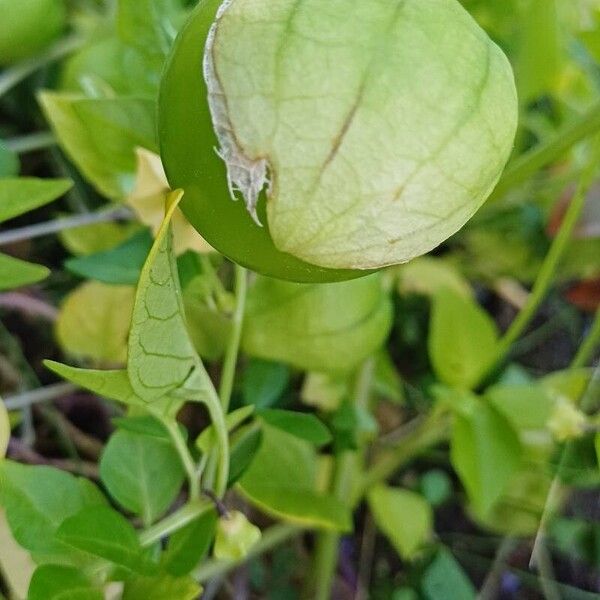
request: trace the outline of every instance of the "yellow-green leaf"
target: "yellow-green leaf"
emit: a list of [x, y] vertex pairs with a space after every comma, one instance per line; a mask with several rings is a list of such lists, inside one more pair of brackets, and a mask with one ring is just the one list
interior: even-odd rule
[[9, 289], [13, 289], [38, 282], [44, 279], [50, 274], [50, 270], [43, 266], [34, 264], [11, 257], [4, 254], [0, 254], [0, 291]]

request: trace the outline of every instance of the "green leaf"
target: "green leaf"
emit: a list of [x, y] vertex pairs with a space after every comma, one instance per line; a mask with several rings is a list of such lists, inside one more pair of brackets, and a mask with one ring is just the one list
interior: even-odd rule
[[81, 285], [68, 295], [61, 306], [56, 326], [56, 333], [58, 341], [65, 353], [83, 359], [87, 359], [100, 364], [105, 363], [112, 364], [126, 361], [127, 339], [133, 306], [134, 290], [132, 286], [109, 286], [100, 282], [88, 281]]
[[272, 426], [264, 424], [262, 443], [250, 466], [238, 483], [241, 490], [252, 503], [269, 514], [294, 522], [306, 525], [346, 531], [351, 528], [350, 510], [339, 501], [331, 496], [319, 493], [316, 488], [317, 466], [317, 455], [311, 444]]
[[72, 187], [72, 181], [64, 179], [48, 179], [24, 178], [6, 178], [0, 179], [0, 223], [18, 216], [49, 203], [65, 194]]
[[451, 461], [460, 478], [477, 513], [485, 516], [502, 494], [521, 465], [522, 451], [521, 443], [517, 434], [508, 420], [494, 408], [478, 398], [464, 397], [460, 412], [455, 413], [451, 443]]
[[6, 145], [3, 140], [0, 139], [0, 178], [15, 177], [18, 175], [20, 168], [20, 162], [17, 154], [10, 150]]
[[149, 402], [156, 400], [186, 384], [191, 387], [198, 387], [201, 391], [206, 385], [207, 375], [188, 335], [176, 263], [172, 247], [171, 219], [183, 194], [179, 191], [170, 194], [164, 220], [142, 271], [136, 293], [131, 329], [129, 339], [128, 374], [133, 388], [138, 395]]
[[438, 551], [435, 558], [424, 574], [422, 580], [421, 586], [423, 595], [426, 600], [474, 600], [476, 596], [475, 588], [451, 553], [447, 549], [443, 548]]
[[136, 164], [135, 148], [139, 146], [155, 150], [155, 102], [144, 98], [127, 97], [92, 99], [77, 95], [43, 92], [39, 98], [47, 118], [65, 151], [84, 176], [105, 196], [112, 199], [121, 199], [130, 191], [133, 185]]
[[162, 558], [162, 568], [174, 576], [182, 576], [190, 573], [207, 554], [215, 534], [217, 519], [216, 511], [209, 511], [188, 525], [180, 529], [170, 536], [168, 543]]
[[[343, 372], [350, 371], [381, 346], [388, 334], [391, 323], [391, 303], [378, 275], [372, 275], [352, 281], [330, 284], [295, 284], [259, 276], [249, 291], [242, 346], [249, 355], [265, 359], [285, 362], [304, 370]], [[343, 310], [340, 310], [340, 298], [343, 298]]]
[[0, 459], [3, 459], [6, 455], [11, 433], [11, 425], [9, 415], [7, 411], [3, 400], [0, 397]]
[[196, 600], [201, 593], [202, 589], [194, 580], [189, 577], [183, 577], [177, 578], [166, 575], [160, 575], [155, 577], [138, 577], [127, 581], [124, 588], [122, 600]]
[[[226, 428], [229, 433], [234, 430], [254, 412], [254, 406], [247, 406], [234, 410], [225, 417]], [[216, 441], [215, 433], [213, 425], [208, 425], [201, 433], [196, 440], [196, 446], [201, 452], [206, 453], [210, 451]]]
[[270, 425], [287, 432], [294, 436], [307, 441], [317, 446], [322, 446], [328, 443], [333, 439], [331, 433], [327, 428], [315, 415], [311, 414], [282, 410], [272, 409], [266, 409], [259, 413], [260, 418]]
[[428, 345], [430, 358], [437, 377], [443, 382], [451, 386], [466, 389], [471, 389], [491, 364], [495, 356], [497, 344], [497, 331], [495, 325], [488, 315], [471, 300], [465, 298], [445, 288], [436, 294], [433, 304]]
[[407, 490], [390, 488], [379, 484], [368, 493], [368, 502], [375, 521], [380, 530], [385, 534], [401, 557], [408, 560], [413, 559], [423, 545], [431, 536], [433, 528], [433, 513], [431, 507], [423, 497]]
[[11, 257], [4, 254], [0, 254], [0, 291], [17, 288], [35, 283], [44, 279], [50, 274], [50, 270], [44, 266], [34, 264]]
[[230, 511], [225, 515], [221, 516], [218, 521], [213, 552], [214, 556], [219, 560], [230, 561], [239, 561], [246, 558], [251, 549], [261, 539], [261, 533], [260, 529], [250, 522], [242, 512], [238, 511]]
[[88, 279], [93, 279], [107, 284], [118, 285], [133, 285], [137, 283], [144, 263], [152, 245], [152, 238], [148, 230], [145, 229], [136, 233], [131, 237], [113, 249], [81, 257], [71, 258], [64, 263], [65, 268], [75, 274]]
[[402, 380], [388, 352], [382, 349], [376, 356], [373, 387], [378, 396], [389, 401], [399, 404], [403, 404], [405, 400], [404, 390]]
[[428, 256], [422, 256], [398, 268], [398, 290], [400, 294], [418, 294], [433, 297], [442, 289], [449, 289], [461, 296], [470, 299], [472, 295], [471, 289], [468, 282], [452, 264], [442, 259]]
[[177, 0], [120, 0], [118, 6], [117, 25], [120, 38], [129, 45], [136, 48], [143, 53], [157, 56], [159, 60], [167, 55], [174, 39], [174, 32], [176, 32], [175, 20], [181, 7], [181, 2]]
[[555, 401], [547, 390], [541, 385], [533, 383], [522, 385], [500, 385], [489, 388], [485, 393], [485, 397], [512, 425], [517, 430], [541, 430], [545, 429], [554, 409]]
[[256, 453], [260, 447], [262, 439], [262, 433], [261, 428], [253, 424], [242, 428], [234, 435], [231, 441], [230, 458], [230, 464], [228, 480], [228, 486], [232, 485], [240, 479], [252, 462]]
[[174, 501], [183, 483], [184, 473], [177, 453], [170, 443], [162, 439], [136, 434], [126, 431], [117, 431], [111, 437], [103, 452], [100, 463], [100, 476], [110, 495], [124, 508], [142, 517], [144, 523], [148, 525], [155, 521]]
[[141, 406], [145, 407], [146, 403], [136, 395], [132, 388], [126, 370], [103, 370], [81, 369], [73, 367], [49, 360], [45, 360], [44, 365], [49, 369], [61, 377], [81, 387], [106, 398], [135, 406]]
[[94, 506], [82, 510], [64, 521], [59, 528], [56, 535], [58, 539], [74, 548], [104, 559], [135, 572], [146, 574], [151, 574], [157, 569], [144, 555], [135, 530], [125, 518], [113, 509], [107, 506]]
[[[111, 420], [119, 429], [168, 441], [171, 439], [167, 430], [163, 423], [156, 418], [150, 415], [138, 415], [134, 416], [115, 418]], [[183, 426], [179, 426], [184, 436], [188, 433]]]
[[290, 374], [289, 369], [285, 364], [257, 359], [252, 359], [248, 364], [244, 372], [242, 382], [242, 388], [244, 403], [248, 405], [252, 405], [258, 408], [265, 408], [274, 405], [286, 389], [289, 382]]
[[81, 570], [66, 566], [48, 564], [39, 566], [34, 573], [28, 591], [28, 600], [104, 600], [104, 594], [102, 590], [95, 588], [89, 580]]
[[83, 508], [88, 499], [84, 494], [75, 477], [57, 469], [45, 466], [27, 466], [5, 460], [0, 463], [0, 498], [6, 512], [7, 519], [14, 537], [21, 546], [33, 553], [40, 555], [61, 556], [65, 554], [65, 547], [55, 539], [55, 532], [64, 520]]

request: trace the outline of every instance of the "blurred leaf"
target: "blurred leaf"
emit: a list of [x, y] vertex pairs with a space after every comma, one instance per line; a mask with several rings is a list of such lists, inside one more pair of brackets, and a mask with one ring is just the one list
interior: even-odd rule
[[139, 278], [143, 265], [152, 245], [152, 238], [147, 230], [143, 230], [136, 233], [130, 238], [112, 249], [82, 257], [72, 258], [65, 262], [65, 267], [71, 272], [88, 279], [93, 279], [107, 284], [118, 285], [135, 285]]
[[349, 392], [349, 385], [348, 378], [344, 377], [335, 376], [328, 374], [311, 372], [306, 374], [301, 392], [302, 401], [309, 406], [313, 406], [322, 411], [332, 412], [338, 409], [344, 398]]
[[63, 556], [66, 548], [55, 539], [55, 533], [63, 521], [83, 508], [85, 504], [85, 499], [75, 477], [57, 469], [45, 466], [27, 466], [5, 460], [0, 463], [0, 498], [6, 512], [7, 519], [14, 537], [22, 547], [38, 555]]
[[430, 358], [437, 377], [443, 382], [459, 388], [470, 389], [476, 384], [484, 372], [492, 363], [496, 353], [497, 339], [497, 330], [491, 318], [473, 301], [460, 296], [449, 290], [442, 290], [434, 297], [428, 346]]
[[28, 600], [104, 600], [104, 595], [102, 590], [93, 587], [92, 583], [81, 570], [67, 566], [49, 564], [39, 566], [34, 573], [28, 592]]
[[126, 581], [123, 593], [122, 600], [196, 600], [201, 593], [202, 589], [194, 580], [189, 577], [183, 577], [177, 578], [165, 574], [154, 577], [137, 577]]
[[410, 491], [378, 485], [369, 491], [368, 498], [369, 506], [376, 524], [389, 540], [402, 558], [409, 560], [415, 557], [421, 547], [431, 537], [433, 525], [433, 514], [430, 506], [423, 497]]
[[127, 223], [103, 222], [64, 230], [59, 233], [59, 237], [61, 242], [70, 253], [76, 256], [85, 256], [107, 251], [112, 249], [125, 241], [140, 230], [140, 224], [133, 222]]
[[517, 430], [538, 430], [545, 429], [553, 411], [555, 401], [543, 387], [534, 383], [522, 385], [500, 385], [489, 388], [485, 393], [485, 397], [512, 425]]
[[11, 426], [9, 416], [2, 398], [0, 398], [0, 460], [5, 457], [9, 442], [11, 433]]
[[311, 443], [318, 447], [322, 446], [328, 443], [332, 440], [332, 435], [325, 425], [313, 414], [282, 410], [273, 409], [261, 410], [259, 414], [261, 419], [270, 425]]
[[232, 327], [231, 316], [216, 306], [212, 296], [212, 289], [210, 283], [205, 275], [201, 274], [192, 278], [184, 290], [183, 298], [190, 337], [198, 354], [209, 360], [218, 360], [225, 351]]
[[475, 600], [476, 596], [475, 588], [464, 572], [460, 565], [446, 548], [441, 548], [423, 576], [421, 584], [421, 589], [425, 600], [466, 600]]
[[[247, 406], [235, 410], [229, 413], [225, 418], [225, 423], [228, 433], [234, 430], [254, 412], [254, 406]], [[196, 440], [196, 447], [203, 453], [208, 453], [216, 442], [213, 425], [208, 425], [201, 433]]]
[[[136, 154], [137, 164], [134, 188], [128, 196], [126, 201], [134, 210], [142, 223], [150, 227], [154, 235], [158, 234], [164, 218], [166, 196], [170, 189], [159, 155], [142, 148], [136, 148]], [[178, 207], [173, 213], [171, 223], [173, 230], [173, 247], [175, 252], [178, 256], [188, 250], [201, 253], [211, 252], [212, 248], [189, 223]]]
[[386, 400], [399, 404], [404, 404], [405, 398], [403, 383], [401, 378], [388, 352], [382, 349], [375, 357], [375, 361], [374, 382], [373, 387], [378, 396]]
[[[243, 348], [250, 356], [289, 363], [301, 369], [322, 372], [346, 372], [350, 371], [381, 346], [388, 335], [391, 324], [391, 307], [390, 300], [382, 285], [380, 275], [371, 275], [351, 281], [331, 284], [296, 284], [263, 277], [259, 277], [249, 291], [243, 341]], [[340, 310], [340, 298], [344, 299], [344, 310]]]
[[16, 177], [20, 170], [20, 162], [18, 156], [7, 147], [3, 140], [0, 139], [0, 178], [12, 177]]
[[0, 179], [0, 223], [33, 210], [49, 203], [64, 195], [72, 186], [72, 181], [65, 179], [48, 179], [24, 178], [6, 178]]
[[447, 473], [439, 469], [433, 469], [424, 473], [421, 477], [419, 483], [419, 488], [420, 492], [432, 506], [436, 507], [442, 505], [451, 497], [453, 490], [453, 484], [451, 479]]
[[112, 199], [121, 199], [132, 189], [135, 169], [135, 148], [140, 146], [156, 150], [155, 117], [155, 103], [149, 99], [132, 97], [89, 99], [78, 95], [43, 92], [39, 97], [46, 116], [65, 151], [84, 176], [105, 196]]
[[162, 558], [162, 568], [174, 576], [182, 576], [190, 573], [207, 554], [215, 534], [217, 519], [216, 512], [212, 510], [205, 513], [200, 517], [171, 535]]
[[263, 433], [262, 443], [250, 466], [238, 483], [239, 487], [250, 502], [269, 514], [294, 522], [310, 526], [346, 531], [351, 527], [350, 511], [344, 504], [330, 496], [316, 492], [317, 458], [315, 450], [310, 444], [281, 430], [266, 424], [262, 427]]
[[35, 569], [35, 565], [31, 557], [30, 553], [23, 549], [14, 538], [12, 534], [4, 512], [1, 508], [0, 510], [0, 569], [7, 586], [14, 594], [15, 598], [25, 598], [27, 594], [27, 590], [33, 573]]
[[408, 263], [397, 268], [398, 272], [398, 290], [400, 294], [418, 294], [432, 297], [442, 289], [448, 289], [466, 298], [471, 298], [472, 294], [469, 283], [452, 264], [439, 258], [424, 256], [415, 259]]
[[231, 441], [230, 462], [228, 485], [231, 486], [240, 479], [252, 462], [262, 442], [262, 430], [254, 425], [249, 425], [241, 428], [233, 437]]
[[254, 406], [258, 409], [265, 408], [274, 405], [288, 386], [290, 375], [289, 369], [285, 364], [257, 359], [251, 359], [243, 373], [242, 386], [243, 396], [245, 404]]
[[13, 289], [39, 282], [49, 276], [50, 271], [47, 267], [20, 260], [4, 254], [0, 254], [0, 291]]
[[153, 523], [174, 501], [183, 483], [184, 475], [178, 454], [169, 442], [156, 438], [120, 430], [113, 434], [104, 449], [100, 463], [100, 476], [110, 495], [124, 508], [142, 517], [146, 525]]
[[553, 91], [558, 82], [562, 59], [563, 48], [557, 0], [525, 0], [520, 7], [519, 30], [520, 34], [518, 58], [515, 69], [520, 100], [524, 105], [544, 94]]
[[113, 509], [107, 506], [94, 506], [82, 510], [64, 521], [57, 531], [57, 539], [76, 549], [80, 550], [109, 561], [117, 565], [142, 574], [150, 574], [157, 569], [144, 555], [135, 530], [125, 518]]
[[451, 442], [451, 460], [478, 514], [485, 515], [505, 490], [521, 464], [522, 452], [521, 444], [518, 436], [507, 419], [494, 408], [478, 398], [464, 397], [462, 406], [455, 414]]
[[83, 284], [70, 293], [62, 304], [56, 326], [57, 339], [64, 352], [76, 357], [90, 359], [98, 363], [123, 363], [127, 355], [127, 339], [133, 307], [134, 288], [129, 286], [111, 286], [98, 282], [91, 281]]

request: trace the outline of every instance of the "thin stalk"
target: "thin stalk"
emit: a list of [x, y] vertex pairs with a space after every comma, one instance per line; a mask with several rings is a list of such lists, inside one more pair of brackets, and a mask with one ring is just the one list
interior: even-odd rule
[[574, 145], [600, 131], [600, 102], [597, 102], [581, 116], [565, 126], [549, 139], [513, 161], [505, 171], [499, 183], [489, 200], [492, 201], [500, 198], [513, 188], [526, 181], [541, 169], [559, 158]]
[[590, 363], [596, 350], [600, 344], [600, 308], [598, 308], [595, 315], [591, 328], [583, 343], [580, 347], [576, 355], [571, 364], [571, 369], [576, 369], [584, 367]]
[[93, 224], [118, 220], [123, 219], [131, 219], [133, 215], [128, 207], [122, 206], [118, 206], [97, 212], [78, 215], [71, 217], [61, 218], [46, 222], [2, 232], [0, 234], [0, 246], [57, 233], [64, 230], [71, 229]]
[[277, 546], [300, 534], [303, 530], [300, 526], [290, 524], [282, 523], [272, 526], [264, 531], [260, 540], [250, 551], [248, 555], [243, 559], [239, 561], [233, 561], [211, 560], [205, 562], [193, 572], [193, 578], [200, 582], [205, 582], [209, 580], [223, 576], [240, 565], [271, 550]]
[[229, 465], [230, 461], [229, 442], [227, 427], [225, 420], [225, 414], [222, 409], [220, 401], [214, 389], [211, 389], [206, 404], [209, 415], [217, 436], [218, 446], [218, 465], [216, 481], [214, 488], [215, 493], [218, 497], [222, 497], [226, 490], [229, 476]]
[[[315, 562], [315, 600], [328, 600], [331, 594], [331, 590], [338, 563], [338, 550], [341, 537], [339, 533], [331, 531], [323, 531], [318, 535]], [[344, 502], [353, 495], [353, 485], [356, 480], [356, 474], [362, 459], [364, 448], [357, 451], [344, 451], [336, 457], [336, 461], [331, 490], [333, 496]], [[354, 394], [354, 401], [357, 406], [367, 408], [373, 379], [374, 367], [373, 360], [369, 359], [365, 362], [357, 377]]]
[[32, 58], [17, 64], [6, 70], [0, 75], [0, 97], [6, 93], [36, 71], [54, 62], [59, 60], [73, 52], [79, 48], [84, 44], [85, 39], [79, 36], [72, 36], [61, 39], [54, 45], [37, 57]]
[[167, 430], [177, 452], [188, 479], [189, 487], [189, 496], [191, 502], [200, 499], [200, 482], [195, 463], [189, 451], [186, 441], [183, 436], [177, 421], [164, 417], [161, 421]]
[[579, 220], [585, 205], [587, 194], [594, 180], [598, 167], [597, 160], [599, 147], [597, 143], [592, 154], [592, 159], [583, 174], [576, 193], [567, 210], [558, 232], [542, 265], [526, 304], [514, 320], [500, 341], [493, 364], [489, 366], [482, 378], [483, 380], [494, 367], [505, 360], [513, 344], [522, 334], [530, 323], [547, 294], [552, 284], [558, 267], [567, 249], [574, 230]]
[[142, 546], [148, 547], [184, 527], [196, 519], [209, 510], [213, 509], [213, 503], [206, 500], [189, 501], [181, 508], [157, 523], [149, 527], [140, 533], [139, 539]]
[[16, 395], [7, 397], [4, 402], [5, 406], [7, 410], [21, 410], [36, 404], [51, 401], [72, 392], [78, 388], [70, 383], [59, 383], [24, 392]]
[[227, 414], [232, 393], [237, 361], [241, 338], [245, 309], [247, 290], [247, 272], [245, 268], [235, 264], [235, 279], [234, 288], [236, 301], [234, 313], [232, 321], [232, 328], [227, 347], [223, 364], [219, 390], [219, 396], [223, 412]]
[[24, 154], [48, 148], [54, 146], [57, 142], [53, 133], [48, 131], [34, 133], [11, 139], [5, 141], [5, 146], [11, 151], [18, 154]]

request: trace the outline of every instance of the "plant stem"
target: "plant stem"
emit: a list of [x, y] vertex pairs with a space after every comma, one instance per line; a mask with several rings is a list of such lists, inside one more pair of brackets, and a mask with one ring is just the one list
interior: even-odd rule
[[157, 523], [146, 529], [140, 533], [139, 538], [141, 545], [145, 547], [150, 546], [176, 531], [182, 528], [199, 517], [206, 512], [213, 509], [213, 503], [206, 500], [198, 500], [188, 502], [181, 508]]
[[[331, 590], [338, 562], [338, 552], [341, 535], [333, 531], [323, 531], [318, 535], [315, 562], [315, 600], [326, 600], [330, 598]], [[356, 451], [342, 451], [336, 458], [335, 468], [331, 488], [331, 495], [344, 502], [353, 496], [353, 487], [364, 451], [364, 447]], [[370, 359], [365, 362], [358, 375], [356, 382], [354, 396], [354, 402], [356, 406], [367, 409], [374, 370], [374, 361]]]
[[214, 578], [222, 576], [238, 566], [245, 563], [255, 557], [267, 552], [282, 543], [300, 534], [303, 530], [300, 526], [285, 523], [281, 523], [273, 526], [264, 531], [260, 540], [250, 551], [248, 555], [243, 559], [239, 561], [226, 561], [214, 560], [204, 562], [199, 568], [194, 571], [193, 578], [200, 582], [204, 582]]
[[232, 392], [241, 338], [245, 309], [247, 290], [247, 272], [245, 268], [235, 264], [235, 281], [234, 286], [236, 302], [232, 323], [233, 326], [228, 343], [223, 364], [219, 390], [219, 395], [222, 408], [224, 413], [227, 414]]
[[0, 246], [31, 239], [56, 233], [65, 230], [98, 223], [113, 221], [121, 219], [132, 219], [133, 216], [130, 210], [124, 206], [116, 206], [99, 212], [82, 214], [71, 217], [61, 218], [46, 222], [15, 229], [0, 233]]
[[26, 135], [16, 138], [10, 139], [5, 141], [5, 146], [11, 151], [18, 154], [23, 154], [52, 147], [57, 143], [54, 134], [49, 131], [44, 131]]
[[226, 490], [229, 477], [229, 464], [230, 460], [228, 431], [223, 410], [218, 395], [212, 386], [206, 404], [212, 424], [215, 430], [218, 442], [218, 467], [216, 481], [214, 488], [215, 493], [218, 497], [222, 497]]
[[570, 368], [573, 369], [581, 368], [587, 366], [592, 359], [597, 348], [600, 344], [600, 308], [598, 308], [596, 312], [592, 325], [588, 334], [572, 362]]
[[492, 365], [487, 369], [482, 378], [483, 379], [499, 364], [505, 360], [513, 344], [521, 335], [534, 317], [549, 290], [560, 262], [564, 255], [586, 202], [587, 193], [593, 182], [598, 167], [597, 160], [599, 147], [597, 142], [591, 155], [592, 159], [583, 173], [577, 190], [570, 204], [562, 222], [558, 233], [553, 242], [540, 270], [526, 304], [514, 320], [498, 344], [498, 349]]
[[57, 383], [12, 396], [7, 397], [4, 402], [5, 406], [7, 410], [19, 410], [36, 404], [53, 400], [74, 391], [78, 388], [71, 383]]
[[597, 102], [585, 113], [564, 127], [549, 139], [518, 158], [509, 165], [491, 196], [489, 202], [498, 199], [506, 194], [511, 189], [527, 180], [541, 169], [560, 157], [575, 144], [596, 133], [600, 130], [600, 102]]
[[36, 71], [68, 55], [84, 45], [85, 39], [79, 36], [72, 36], [61, 39], [54, 45], [37, 57], [32, 58], [17, 64], [6, 70], [0, 75], [0, 97]]
[[163, 418], [161, 415], [160, 419], [167, 430], [179, 455], [183, 467], [188, 478], [189, 486], [189, 497], [191, 501], [199, 500], [200, 495], [200, 482], [194, 461], [189, 451], [186, 441], [183, 436], [177, 421], [169, 418]]

